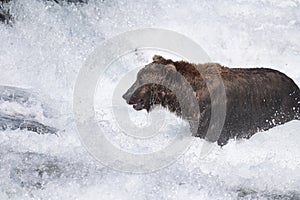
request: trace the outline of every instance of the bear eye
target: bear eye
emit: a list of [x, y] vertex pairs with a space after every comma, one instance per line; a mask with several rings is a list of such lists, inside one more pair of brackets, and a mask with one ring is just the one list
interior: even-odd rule
[[140, 81], [140, 83], [143, 79], [143, 77], [142, 76], [138, 76], [138, 81]]

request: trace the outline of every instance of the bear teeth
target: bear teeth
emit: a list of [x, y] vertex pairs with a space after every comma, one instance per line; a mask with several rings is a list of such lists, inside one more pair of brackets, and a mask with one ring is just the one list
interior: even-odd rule
[[133, 108], [136, 110], [142, 110], [144, 107], [144, 100], [142, 99], [141, 98], [138, 102], [133, 105]]

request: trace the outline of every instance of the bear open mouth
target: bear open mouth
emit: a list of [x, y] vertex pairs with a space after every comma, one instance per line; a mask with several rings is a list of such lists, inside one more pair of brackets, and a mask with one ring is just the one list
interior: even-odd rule
[[144, 99], [140, 98], [141, 99], [130, 100], [129, 103], [131, 105], [133, 105], [133, 108], [138, 111], [143, 109], [145, 107], [144, 103]]

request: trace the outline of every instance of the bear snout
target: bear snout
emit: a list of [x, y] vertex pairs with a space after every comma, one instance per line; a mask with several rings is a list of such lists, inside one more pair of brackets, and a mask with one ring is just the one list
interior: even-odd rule
[[126, 99], [127, 104], [129, 101], [131, 96], [127, 91], [126, 93], [122, 95], [122, 97], [125, 101]]
[[125, 100], [127, 100], [127, 96], [126, 93], [122, 95], [122, 98]]
[[135, 102], [139, 100], [136, 99], [138, 99], [137, 95], [128, 91], [126, 93], [122, 95], [122, 97], [126, 102], [127, 104], [131, 105], [135, 103]]
[[126, 93], [122, 96], [124, 100], [125, 99], [127, 104], [131, 105], [135, 104], [141, 100], [142, 99], [137, 96], [138, 95], [132, 94], [127, 92], [128, 93]]

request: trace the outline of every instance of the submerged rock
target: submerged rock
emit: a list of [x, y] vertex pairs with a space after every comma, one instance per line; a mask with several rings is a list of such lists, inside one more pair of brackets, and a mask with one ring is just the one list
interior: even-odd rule
[[9, 8], [7, 8], [6, 4], [7, 6], [7, 3], [11, 0], [0, 0], [0, 22], [7, 24], [10, 24], [8, 23], [12, 22], [13, 18], [10, 12]]
[[[13, 0], [0, 0], [0, 22], [4, 23], [5, 24], [11, 24], [14, 20], [13, 14], [9, 8], [8, 3], [12, 1]], [[44, 2], [54, 2], [54, 3], [62, 5], [66, 3], [69, 4], [71, 3], [75, 4], [79, 4], [88, 3], [88, 0], [44, 0]]]
[[[17, 129], [30, 131], [35, 132], [39, 134], [57, 134], [58, 129], [44, 124], [38, 121], [37, 117], [34, 115], [37, 113], [30, 113], [32, 108], [34, 108], [42, 113], [43, 117], [45, 118], [49, 117], [49, 109], [44, 103], [39, 101], [37, 97], [28, 90], [20, 88], [8, 86], [0, 86], [0, 131], [4, 131], [8, 129], [13, 130]], [[20, 107], [19, 110], [14, 107]], [[2, 104], [6, 104], [3, 107]], [[26, 111], [24, 114], [24, 110]]]
[[43, 124], [33, 120], [29, 120], [24, 117], [16, 116], [11, 116], [0, 112], [0, 131], [4, 131], [8, 129], [12, 130], [16, 130], [17, 129], [30, 131], [35, 132], [39, 134], [56, 134], [58, 130], [57, 129]]

